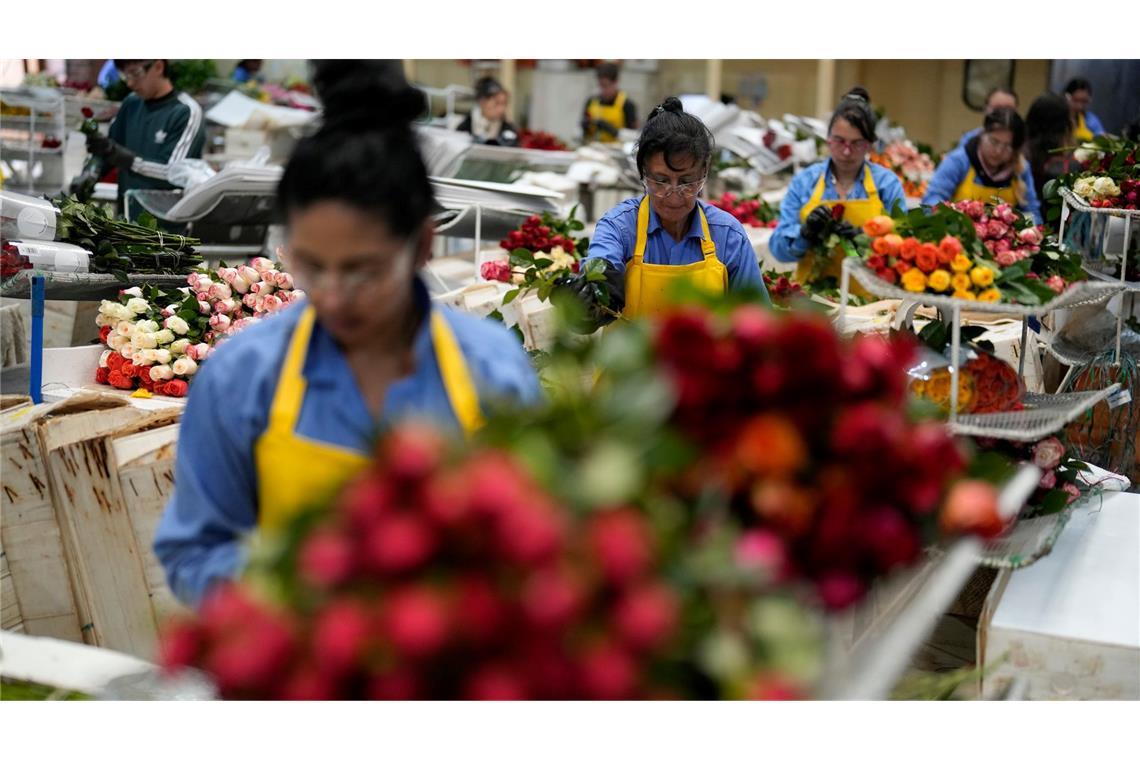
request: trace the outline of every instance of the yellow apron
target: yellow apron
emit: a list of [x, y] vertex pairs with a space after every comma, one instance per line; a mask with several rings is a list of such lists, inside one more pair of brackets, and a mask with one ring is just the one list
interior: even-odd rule
[[[863, 199], [826, 201], [822, 200], [827, 170], [822, 173], [809, 200], [802, 208], [800, 214], [801, 224], [805, 221], [812, 210], [821, 205], [829, 209], [833, 208], [836, 204], [842, 204], [844, 208], [843, 219], [858, 228], [875, 216], [886, 214], [873, 179], [870, 166], [865, 165], [863, 171], [863, 185], [867, 198]], [[809, 251], [799, 262], [792, 279], [800, 284], [811, 281], [815, 258], [815, 251]], [[841, 277], [842, 258], [835, 256], [824, 271], [824, 276], [834, 276], [838, 281]], [[861, 297], [870, 296], [857, 282], [851, 281], [850, 292]]]
[[[588, 103], [587, 114], [590, 119], [605, 121], [618, 129], [625, 128], [624, 106], [627, 98], [625, 92], [620, 90], [613, 104], [608, 106], [602, 104], [599, 98], [592, 98]], [[603, 143], [616, 142], [618, 138], [603, 131], [594, 129], [589, 137]]]
[[1077, 117], [1076, 126], [1073, 131], [1073, 135], [1074, 139], [1082, 142], [1091, 140], [1095, 137], [1086, 124], [1086, 120], [1083, 112], [1078, 112]]
[[976, 173], [974, 167], [971, 165], [965, 178], [956, 189], [952, 201], [957, 202], [965, 200], [977, 200], [992, 204], [996, 198], [1017, 208], [1023, 206], [1025, 193], [1020, 179], [1016, 177], [1012, 178], [1010, 185], [1002, 188], [989, 187], [976, 183]]
[[[306, 307], [293, 333], [275, 392], [266, 429], [255, 443], [254, 452], [258, 485], [259, 529], [275, 531], [303, 507], [321, 502], [363, 469], [372, 460], [370, 456], [342, 447], [301, 437], [295, 431], [307, 386], [303, 369], [315, 317], [313, 307]], [[444, 386], [452, 407], [466, 436], [472, 434], [483, 422], [474, 385], [457, 342], [443, 315], [434, 310], [431, 314], [431, 335]]]
[[722, 294], [728, 290], [728, 269], [718, 260], [705, 213], [698, 203], [697, 207], [702, 229], [701, 247], [704, 260], [687, 265], [647, 264], [643, 260], [646, 247], [650, 212], [649, 196], [645, 196], [639, 206], [635, 250], [632, 258], [626, 267], [624, 316], [630, 318], [659, 314], [670, 308], [669, 291], [674, 282], [687, 279], [702, 290], [714, 294]]

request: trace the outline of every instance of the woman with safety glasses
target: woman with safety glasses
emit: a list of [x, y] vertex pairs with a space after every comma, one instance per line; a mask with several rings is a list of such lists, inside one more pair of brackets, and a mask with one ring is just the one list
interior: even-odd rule
[[680, 101], [670, 96], [650, 114], [637, 142], [637, 165], [646, 195], [626, 200], [605, 214], [598, 222], [586, 259], [604, 260], [606, 282], [589, 282], [584, 272], [571, 280], [570, 286], [588, 306], [591, 324], [600, 326], [612, 320], [617, 312], [628, 318], [655, 315], [668, 308], [670, 292], [677, 281], [685, 280], [710, 293], [722, 293], [729, 289], [753, 289], [764, 302], [768, 300], [755, 252], [739, 220], [697, 198], [705, 185], [713, 151], [713, 135], [697, 117], [684, 111]]
[[[829, 158], [809, 166], [794, 177], [781, 204], [779, 221], [769, 242], [770, 251], [778, 261], [798, 263], [795, 280], [809, 283], [815, 270], [815, 250], [823, 243], [826, 232], [833, 224], [833, 209], [842, 205], [842, 220], [856, 229], [874, 216], [891, 213], [896, 204], [905, 206], [904, 190], [898, 176], [884, 167], [868, 162], [865, 158], [875, 142], [876, 121], [866, 89], [855, 87], [841, 99], [830, 120], [828, 134]], [[821, 270], [824, 275], [838, 277], [840, 273], [840, 261], [836, 259]]]
[[1034, 217], [1036, 223], [1041, 224], [1040, 206], [1029, 162], [1022, 155], [1021, 150], [1026, 138], [1025, 122], [1012, 108], [1002, 107], [986, 115], [981, 133], [947, 155], [937, 169], [929, 184], [921, 203], [930, 206], [945, 201], [980, 200], [986, 202], [1005, 202]]
[[398, 61], [319, 61], [312, 78], [324, 107], [324, 123], [317, 133], [298, 142], [276, 191], [288, 230], [287, 266], [308, 298], [252, 326], [224, 342], [195, 376], [182, 421], [173, 494], [157, 530], [154, 547], [176, 597], [195, 607], [213, 584], [236, 575], [244, 564], [243, 538], [252, 531], [273, 533], [299, 509], [324, 497], [366, 466], [376, 434], [388, 424], [416, 417], [461, 435], [478, 429], [489, 402], [532, 404], [541, 398], [537, 378], [519, 342], [498, 323], [434, 306], [416, 272], [431, 257], [433, 191], [410, 124], [423, 108], [423, 95], [407, 84]]

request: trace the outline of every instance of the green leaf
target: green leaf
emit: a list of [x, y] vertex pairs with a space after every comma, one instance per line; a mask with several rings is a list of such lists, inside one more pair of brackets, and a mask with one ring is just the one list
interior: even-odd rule
[[[502, 303], [503, 305], [507, 305], [513, 301], [518, 297], [521, 292], [521, 288], [516, 288], [505, 293]], [[500, 317], [501, 320], [501, 314]]]
[[1054, 514], [1062, 511], [1068, 504], [1068, 495], [1065, 491], [1055, 489], [1048, 492], [1042, 501], [1040, 507], [1035, 511], [1040, 515], [1045, 515]]
[[918, 336], [920, 340], [933, 350], [938, 351], [942, 351], [946, 345], [949, 338], [949, 328], [946, 323], [940, 320], [935, 320], [928, 323], [920, 332]]
[[504, 318], [500, 310], [496, 309], [491, 312], [487, 315], [487, 318], [501, 323], [504, 322]]
[[534, 254], [530, 250], [523, 248], [516, 248], [510, 252], [510, 262], [511, 266], [524, 267], [533, 266], [535, 262]]
[[137, 224], [150, 230], [158, 230], [158, 221], [151, 213], [143, 211], [138, 217], [136, 221]]
[[554, 264], [554, 259], [543, 257], [536, 257], [534, 265], [536, 269], [542, 270], [547, 269]]
[[582, 231], [585, 227], [584, 223], [578, 220], [571, 220], [568, 224], [569, 229], [573, 231]]

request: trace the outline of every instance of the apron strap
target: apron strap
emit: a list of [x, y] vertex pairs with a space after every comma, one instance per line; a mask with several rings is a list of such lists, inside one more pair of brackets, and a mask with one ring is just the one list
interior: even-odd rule
[[315, 309], [307, 305], [294, 329], [280, 374], [269, 414], [268, 430], [278, 434], [292, 434], [299, 416], [307, 384], [302, 372], [315, 319]]
[[638, 209], [637, 226], [635, 246], [633, 257], [633, 263], [638, 265], [642, 264], [647, 242], [647, 237], [650, 213], [649, 197], [647, 195], [643, 197]]
[[485, 423], [479, 405], [476, 389], [457, 341], [443, 314], [437, 310], [433, 310], [431, 316], [431, 331], [434, 348], [444, 386], [454, 412], [465, 435], [469, 437]]
[[712, 239], [705, 212], [698, 201], [697, 206], [697, 210], [699, 214], [702, 230], [702, 240], [701, 242], [702, 252], [707, 260], [710, 256], [716, 258], [716, 252], [715, 245]]
[[868, 199], [877, 199], [878, 195], [877, 188], [874, 182], [870, 165], [865, 162], [863, 169], [863, 186]]
[[805, 221], [807, 217], [813, 209], [821, 204], [825, 186], [825, 178], [827, 171], [827, 166], [825, 165], [809, 199], [801, 208], [800, 217], [801, 222]]

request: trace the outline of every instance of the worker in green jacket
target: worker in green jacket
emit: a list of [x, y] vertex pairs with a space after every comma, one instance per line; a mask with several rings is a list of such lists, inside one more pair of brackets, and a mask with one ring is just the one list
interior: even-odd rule
[[[104, 161], [104, 172], [113, 167], [118, 169], [119, 206], [121, 210], [126, 191], [133, 189], [174, 189], [168, 178], [170, 166], [186, 158], [200, 158], [205, 140], [202, 109], [193, 98], [175, 88], [168, 75], [168, 63], [165, 59], [147, 60], [131, 60], [115, 59], [116, 67], [132, 92], [124, 101], [106, 136], [99, 134], [88, 136], [88, 152]], [[75, 179], [73, 186], [82, 180], [82, 176]]]

